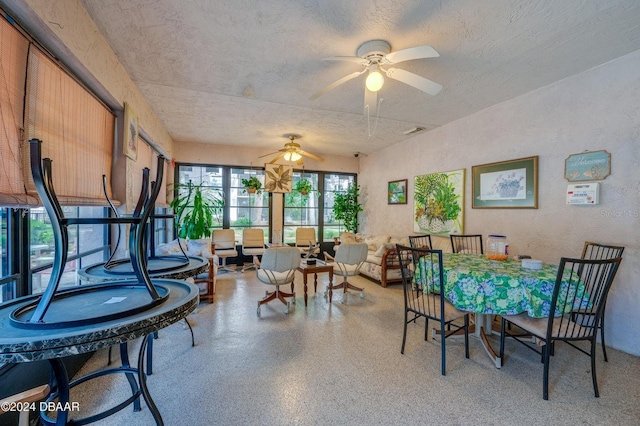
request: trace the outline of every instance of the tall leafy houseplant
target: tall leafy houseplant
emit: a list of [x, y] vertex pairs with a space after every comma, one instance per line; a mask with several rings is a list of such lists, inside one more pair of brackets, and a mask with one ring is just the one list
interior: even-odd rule
[[222, 212], [224, 201], [222, 194], [218, 191], [207, 188], [203, 188], [202, 184], [196, 186], [190, 182], [187, 184], [177, 184], [178, 192], [170, 204], [175, 214], [175, 223], [178, 230], [178, 236], [181, 238], [196, 239], [209, 237], [214, 224], [215, 218], [219, 217]]
[[352, 182], [345, 192], [337, 192], [334, 197], [333, 214], [335, 220], [342, 221], [347, 231], [357, 233], [358, 222], [357, 221], [357, 213], [364, 211], [358, 201], [360, 186]]

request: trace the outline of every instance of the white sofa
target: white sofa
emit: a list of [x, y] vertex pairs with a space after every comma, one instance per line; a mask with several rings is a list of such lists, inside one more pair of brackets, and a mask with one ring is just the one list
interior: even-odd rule
[[387, 287], [388, 284], [402, 281], [400, 266], [395, 249], [396, 244], [409, 245], [408, 237], [395, 237], [387, 235], [379, 235], [381, 236], [357, 234], [343, 232], [339, 239], [336, 239], [336, 244], [345, 243], [365, 243], [368, 247], [367, 259], [360, 269], [361, 274], [380, 283], [382, 287]]

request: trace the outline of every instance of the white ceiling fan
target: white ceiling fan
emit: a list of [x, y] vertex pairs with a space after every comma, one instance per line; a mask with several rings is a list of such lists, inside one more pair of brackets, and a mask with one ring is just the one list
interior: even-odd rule
[[272, 164], [282, 158], [287, 161], [295, 162], [299, 165], [303, 163], [302, 155], [308, 157], [320, 162], [324, 162], [324, 158], [308, 152], [301, 149], [299, 144], [293, 140], [302, 136], [293, 134], [286, 134], [285, 137], [289, 138], [290, 142], [286, 143], [283, 148], [278, 151], [260, 156], [260, 158], [280, 153], [268, 163]]
[[365, 68], [361, 71], [354, 72], [332, 83], [310, 97], [310, 99], [314, 100], [346, 82], [359, 76], [368, 71], [365, 87], [365, 109], [369, 107], [369, 114], [375, 114], [377, 107], [377, 93], [384, 83], [383, 72], [388, 77], [409, 85], [431, 95], [437, 95], [443, 88], [440, 84], [410, 72], [398, 68], [386, 66], [410, 60], [439, 57], [439, 53], [429, 45], [424, 45], [392, 52], [390, 44], [383, 40], [372, 40], [364, 43], [356, 50], [356, 56], [337, 56], [322, 58], [326, 60], [347, 61], [357, 63]]

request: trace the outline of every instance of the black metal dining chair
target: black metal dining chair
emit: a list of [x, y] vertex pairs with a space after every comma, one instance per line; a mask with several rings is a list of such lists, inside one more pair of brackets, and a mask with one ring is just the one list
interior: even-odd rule
[[[626, 247], [609, 245], [586, 241], [584, 244], [581, 259], [609, 259], [621, 257]], [[598, 327], [600, 331], [602, 349], [605, 362], [609, 362], [606, 351], [604, 327], [606, 304], [606, 299], [602, 311], [602, 316]]]
[[[465, 348], [465, 357], [469, 359], [469, 341], [468, 337], [469, 323], [469, 313], [458, 309], [446, 299], [440, 295], [443, 287], [443, 271], [442, 250], [423, 249], [397, 245], [397, 250], [401, 265], [404, 299], [404, 328], [401, 353], [404, 354], [408, 324], [423, 316], [425, 320], [425, 327], [424, 340], [428, 340], [429, 324], [430, 319], [436, 321], [439, 325], [441, 339], [441, 374], [446, 376], [446, 338], [461, 330], [464, 330]], [[463, 318], [463, 326], [452, 322]]]
[[433, 248], [431, 240], [431, 236], [428, 234], [423, 235], [413, 235], [409, 236], [409, 243], [410, 247], [415, 248], [424, 248], [431, 249]]
[[483, 243], [481, 234], [467, 235], [457, 235], [451, 234], [450, 237], [451, 245], [453, 253], [478, 254], [483, 254]]
[[[592, 379], [595, 396], [599, 396], [596, 375], [595, 352], [596, 336], [607, 295], [622, 258], [596, 260], [561, 258], [555, 283], [548, 318], [531, 318], [526, 312], [516, 315], [503, 315], [500, 342], [500, 358], [504, 362], [505, 337], [511, 337], [542, 356], [543, 364], [543, 398], [548, 401], [548, 381], [550, 356], [556, 341], [563, 341], [591, 358]], [[506, 324], [514, 324], [524, 331], [527, 336], [534, 336], [538, 340], [534, 346], [520, 338], [525, 335], [508, 330]], [[575, 345], [576, 341], [589, 341], [591, 346], [589, 351]]]

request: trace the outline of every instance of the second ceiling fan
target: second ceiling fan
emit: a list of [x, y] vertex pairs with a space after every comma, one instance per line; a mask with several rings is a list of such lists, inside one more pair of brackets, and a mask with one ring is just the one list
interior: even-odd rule
[[277, 151], [273, 153], [263, 155], [258, 158], [260, 158], [279, 153], [277, 156], [272, 159], [269, 163], [272, 164], [282, 158], [287, 161], [295, 162], [299, 165], [303, 163], [302, 155], [308, 157], [320, 162], [324, 162], [324, 158], [320, 157], [316, 155], [305, 151], [301, 149], [299, 144], [293, 140], [302, 137], [297, 135], [289, 134], [284, 137], [288, 137], [290, 141], [284, 145], [284, 148]]
[[432, 46], [424, 45], [392, 52], [390, 44], [383, 40], [373, 40], [364, 43], [356, 50], [356, 56], [333, 56], [322, 59], [326, 60], [347, 61], [361, 65], [365, 69], [350, 74], [332, 83], [310, 97], [311, 101], [325, 94], [344, 83], [361, 75], [368, 71], [368, 75], [365, 84], [365, 108], [369, 107], [369, 113], [374, 115], [377, 108], [377, 93], [384, 83], [383, 73], [388, 77], [411, 86], [431, 95], [437, 95], [443, 87], [437, 83], [413, 73], [398, 68], [386, 66], [410, 60], [439, 57], [438, 53]]

